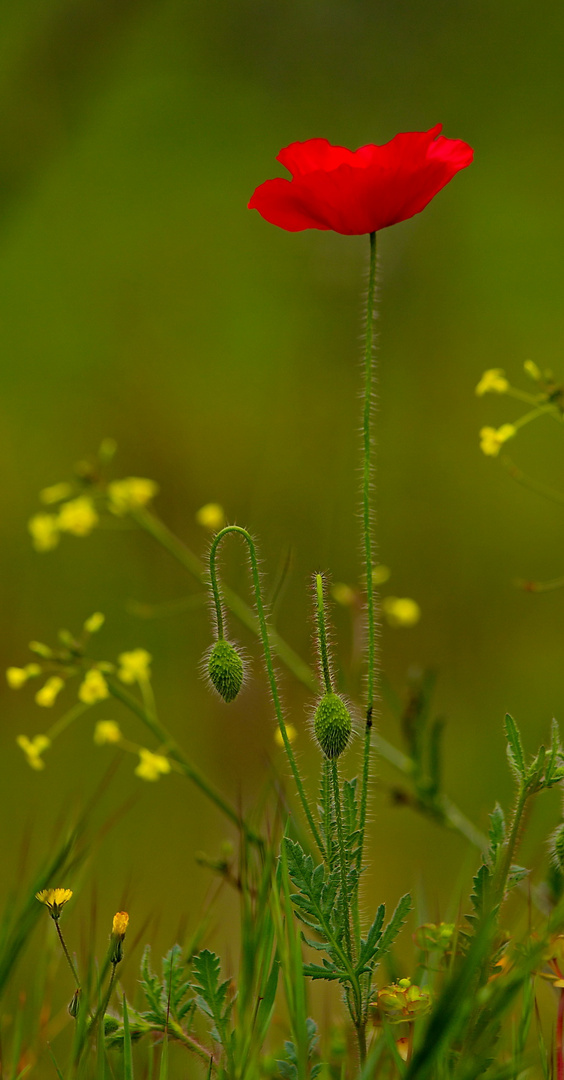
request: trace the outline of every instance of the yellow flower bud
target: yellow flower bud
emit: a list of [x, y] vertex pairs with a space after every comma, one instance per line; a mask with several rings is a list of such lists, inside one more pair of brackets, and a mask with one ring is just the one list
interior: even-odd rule
[[6, 671], [6, 677], [9, 687], [13, 689], [18, 689], [25, 684], [28, 678], [28, 673], [25, 668], [9, 667]]
[[130, 511], [143, 507], [154, 497], [158, 494], [159, 488], [156, 482], [147, 478], [130, 477], [108, 483], [107, 491], [110, 511], [119, 516], [123, 516]]
[[31, 739], [25, 735], [19, 735], [16, 740], [17, 744], [24, 753], [28, 764], [34, 770], [39, 771], [45, 768], [45, 764], [41, 756], [44, 751], [49, 748], [51, 744], [51, 740], [45, 735], [40, 734]]
[[502, 394], [508, 391], [510, 385], [502, 369], [490, 369], [485, 371], [480, 381], [476, 387], [476, 395], [481, 396], [488, 392], [492, 392]]
[[529, 359], [524, 362], [524, 369], [527, 374], [535, 381], [540, 381], [542, 378], [542, 373], [537, 364], [533, 361]]
[[145, 748], [140, 748], [139, 751], [140, 762], [134, 771], [137, 776], [147, 781], [157, 781], [161, 775], [165, 775], [169, 773], [171, 769], [170, 761], [163, 755], [156, 754]]
[[109, 720], [105, 721], [97, 721], [94, 732], [94, 741], [97, 745], [112, 744], [116, 744], [120, 742], [122, 738], [121, 730], [117, 722]]
[[58, 526], [61, 531], [68, 532], [80, 537], [88, 535], [99, 522], [99, 517], [91, 499], [86, 496], [82, 496], [63, 504], [58, 515]]
[[421, 618], [421, 610], [416, 601], [410, 598], [399, 598], [391, 596], [384, 598], [382, 602], [382, 609], [388, 623], [394, 627], [410, 627], [415, 625]]
[[35, 693], [35, 700], [37, 704], [43, 707], [51, 707], [54, 705], [56, 698], [65, 685], [64, 680], [58, 676], [50, 676], [47, 680], [43, 687]]
[[28, 530], [31, 536], [33, 545], [36, 550], [41, 552], [51, 550], [57, 546], [59, 542], [59, 528], [58, 519], [55, 515], [46, 513], [41, 513], [33, 516], [28, 523]]
[[123, 911], [115, 914], [113, 919], [112, 930], [113, 935], [124, 937], [128, 927], [129, 920], [129, 916], [127, 912]]
[[515, 436], [517, 430], [514, 425], [508, 424], [504, 424], [498, 430], [488, 426], [484, 427], [480, 430], [480, 447], [483, 453], [488, 456], [497, 456], [503, 443], [509, 439]]
[[213, 532], [219, 531], [225, 524], [225, 517], [223, 507], [217, 503], [207, 503], [197, 511], [195, 517], [198, 524], [207, 529]]
[[119, 668], [117, 673], [120, 680], [127, 684], [146, 681], [150, 678], [150, 664], [153, 658], [145, 649], [139, 648], [128, 652], [121, 653], [118, 657]]
[[84, 624], [84, 630], [88, 633], [92, 634], [98, 632], [104, 624], [105, 616], [100, 612], [96, 612], [86, 620]]

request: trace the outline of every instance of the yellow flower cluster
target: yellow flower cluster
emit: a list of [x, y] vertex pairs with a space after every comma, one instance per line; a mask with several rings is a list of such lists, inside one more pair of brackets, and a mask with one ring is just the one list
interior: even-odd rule
[[488, 456], [497, 456], [502, 446], [506, 441], [515, 436], [517, 430], [514, 425], [507, 423], [497, 429], [488, 426], [484, 427], [480, 430], [480, 447], [483, 453]]
[[481, 396], [488, 392], [502, 394], [506, 393], [510, 385], [502, 369], [489, 369], [484, 372], [475, 390], [477, 396]]
[[407, 978], [401, 980], [382, 989], [378, 992], [376, 1004], [379, 1010], [390, 1023], [398, 1023], [413, 1020], [429, 1011], [432, 1003], [432, 998], [430, 989], [411, 984], [411, 980]]
[[[99, 521], [99, 516], [94, 506], [92, 499], [87, 496], [80, 496], [64, 503], [57, 514], [51, 513], [40, 513], [33, 516], [28, 523], [28, 528], [32, 539], [33, 545], [37, 551], [50, 551], [58, 545], [61, 532], [65, 532], [82, 537], [87, 535], [95, 528]], [[57, 501], [51, 498], [45, 499], [45, 492], [53, 491], [64, 485], [56, 485], [51, 489], [47, 489], [42, 493], [45, 501]]]
[[130, 477], [110, 482], [107, 489], [110, 511], [118, 516], [122, 516], [133, 510], [143, 507], [158, 494], [159, 488], [156, 482], [146, 478]]
[[45, 768], [45, 764], [41, 756], [44, 751], [50, 747], [51, 741], [48, 736], [39, 734], [30, 739], [27, 735], [19, 735], [16, 740], [17, 744], [24, 752], [27, 762], [31, 768], [37, 771], [41, 770]]
[[410, 598], [400, 598], [392, 596], [387, 596], [382, 601], [382, 609], [385, 617], [390, 626], [397, 627], [411, 627], [417, 624], [421, 617], [421, 610], [416, 601]]
[[132, 684], [136, 682], [143, 682], [150, 679], [150, 664], [153, 658], [145, 649], [139, 648], [138, 649], [123, 653], [118, 656], [119, 669], [118, 670], [118, 676], [121, 681], [127, 684]]
[[86, 674], [84, 679], [79, 688], [78, 694], [79, 700], [85, 704], [92, 704], [105, 699], [109, 696], [109, 690], [105, 679], [101, 671], [97, 668], [91, 668]]
[[35, 663], [30, 663], [23, 668], [13, 667], [9, 667], [6, 672], [6, 678], [9, 686], [13, 689], [18, 689], [26, 683], [29, 678], [36, 677], [41, 674], [41, 666]]
[[94, 741], [97, 745], [116, 744], [120, 742], [122, 738], [122, 733], [118, 723], [114, 721], [98, 721], [95, 727], [94, 734]]
[[169, 759], [162, 755], [156, 754], [145, 748], [140, 748], [139, 753], [140, 761], [134, 771], [137, 776], [147, 781], [157, 781], [161, 775], [167, 775], [171, 770], [171, 765]]

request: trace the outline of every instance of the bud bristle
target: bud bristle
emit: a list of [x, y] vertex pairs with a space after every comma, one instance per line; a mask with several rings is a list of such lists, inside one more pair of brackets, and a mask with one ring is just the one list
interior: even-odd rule
[[234, 700], [241, 688], [243, 680], [243, 663], [241, 657], [233, 645], [224, 639], [220, 639], [214, 645], [209, 656], [208, 665], [208, 675], [215, 689], [226, 702], [230, 702]]
[[342, 698], [336, 694], [331, 692], [325, 694], [321, 699], [316, 710], [314, 720], [314, 729], [317, 740], [325, 756], [331, 759], [339, 757], [345, 749], [351, 735], [352, 725], [350, 714]]

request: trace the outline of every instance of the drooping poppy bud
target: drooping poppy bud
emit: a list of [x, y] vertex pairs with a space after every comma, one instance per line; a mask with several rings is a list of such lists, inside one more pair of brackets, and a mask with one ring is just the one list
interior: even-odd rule
[[241, 689], [244, 671], [241, 656], [231, 643], [221, 638], [214, 645], [209, 655], [207, 669], [212, 684], [220, 696], [227, 702], [233, 701]]

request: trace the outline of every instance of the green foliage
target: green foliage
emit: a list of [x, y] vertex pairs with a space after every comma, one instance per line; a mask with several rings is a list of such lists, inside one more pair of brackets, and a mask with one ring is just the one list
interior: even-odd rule
[[196, 1002], [201, 1011], [213, 1020], [214, 1026], [212, 1032], [213, 1037], [219, 1041], [227, 1052], [228, 1048], [228, 1025], [233, 1003], [229, 996], [229, 980], [220, 981], [220, 960], [214, 953], [206, 949], [201, 951], [194, 959], [193, 964], [195, 980], [194, 989], [197, 994]]

